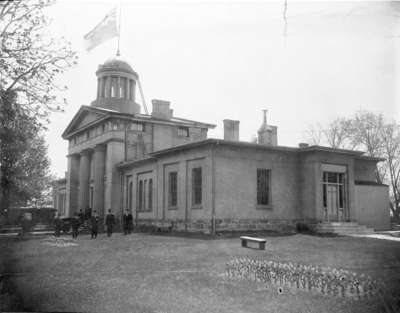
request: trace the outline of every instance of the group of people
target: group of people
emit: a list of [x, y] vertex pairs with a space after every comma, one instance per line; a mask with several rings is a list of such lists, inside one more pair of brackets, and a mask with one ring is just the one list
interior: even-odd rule
[[[72, 231], [72, 238], [77, 238], [79, 231], [79, 226], [84, 225], [85, 221], [88, 220], [90, 221], [91, 238], [93, 239], [97, 238], [99, 228], [100, 218], [96, 211], [90, 212], [89, 217], [86, 213], [84, 214], [81, 209], [79, 213], [75, 213], [73, 218], [70, 220]], [[130, 234], [133, 230], [133, 216], [127, 209], [123, 215], [123, 224], [122, 222], [123, 230], [125, 235]], [[112, 237], [113, 230], [115, 223], [115, 217], [113, 213], [112, 215], [111, 209], [109, 209], [105, 219], [106, 232], [108, 237]], [[63, 228], [63, 222], [57, 214], [54, 220], [55, 232], [55, 237], [60, 237], [61, 231]]]

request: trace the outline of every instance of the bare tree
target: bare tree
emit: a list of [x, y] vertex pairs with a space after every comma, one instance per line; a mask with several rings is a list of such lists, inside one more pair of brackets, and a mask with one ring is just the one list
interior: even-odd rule
[[351, 136], [353, 131], [352, 128], [352, 121], [348, 119], [342, 118], [337, 118], [328, 125], [327, 129], [323, 129], [323, 134], [329, 146], [333, 148], [338, 148], [347, 149], [352, 148], [351, 142]]
[[395, 122], [389, 123], [384, 119], [383, 115], [365, 111], [358, 111], [353, 118], [338, 118], [328, 124], [326, 128], [323, 128], [319, 125], [312, 127], [308, 130], [308, 143], [317, 144], [324, 143], [333, 148], [341, 148], [364, 151], [367, 156], [384, 158], [385, 162], [379, 162], [377, 166], [376, 176], [377, 182], [382, 183], [384, 182], [389, 184], [390, 196], [390, 207], [394, 218], [400, 222], [400, 125]]
[[382, 134], [386, 126], [383, 115], [365, 111], [358, 111], [355, 116], [352, 120], [351, 140], [355, 148], [359, 148], [364, 151], [365, 151], [368, 156], [377, 157], [382, 156], [383, 152], [383, 145]]
[[310, 144], [317, 145], [327, 145], [333, 148], [352, 149], [353, 145], [351, 141], [352, 129], [352, 121], [349, 119], [341, 118], [337, 118], [328, 124], [327, 127], [322, 127], [319, 123], [315, 126], [310, 126], [306, 133], [306, 139]]
[[[367, 156], [386, 158], [383, 147], [384, 147], [383, 136], [386, 127], [384, 118], [382, 114], [375, 114], [371, 112], [363, 111], [358, 111], [352, 121], [351, 141], [354, 149], [357, 149], [365, 152]], [[376, 176], [378, 182], [382, 183], [385, 179], [387, 172], [387, 162], [380, 162], [377, 167]]]
[[389, 174], [390, 192], [391, 201], [390, 202], [390, 208], [394, 218], [398, 223], [400, 220], [400, 125], [393, 123], [386, 125], [382, 136], [384, 153], [386, 158], [387, 166]]
[[306, 130], [305, 140], [312, 145], [321, 145], [322, 141], [323, 130], [320, 124], [318, 124], [315, 126], [311, 125], [307, 131]]

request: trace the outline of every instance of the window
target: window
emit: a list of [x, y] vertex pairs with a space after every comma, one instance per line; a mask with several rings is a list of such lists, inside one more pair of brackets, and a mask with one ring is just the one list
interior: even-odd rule
[[144, 124], [140, 123], [137, 123], [133, 122], [132, 124], [131, 122], [129, 129], [135, 131], [144, 131]]
[[189, 137], [189, 129], [186, 127], [178, 127], [178, 136], [187, 137]]
[[271, 204], [270, 185], [271, 174], [271, 170], [267, 169], [257, 169], [257, 205], [269, 205]]
[[139, 203], [138, 204], [138, 210], [141, 211], [142, 211], [143, 207], [142, 205], [143, 203], [143, 182], [141, 179], [139, 182], [138, 199]]
[[143, 210], [146, 210], [147, 206], [146, 200], [147, 188], [147, 181], [145, 178], [144, 183], [143, 194], [142, 199], [143, 197]]
[[345, 204], [345, 173], [325, 172], [323, 174], [323, 206], [326, 208], [328, 204], [328, 192], [332, 193], [335, 198], [337, 197], [337, 203], [339, 206], [339, 208], [344, 208]]
[[169, 175], [169, 185], [168, 194], [169, 192], [168, 203], [169, 207], [176, 207], [177, 205], [177, 172], [170, 172]]
[[197, 168], [193, 168], [192, 171], [192, 204], [195, 205], [200, 205], [202, 202], [202, 169], [203, 168], [199, 167]]
[[105, 78], [103, 78], [105, 77], [101, 78], [100, 83], [101, 81], [101, 98], [105, 98]]
[[133, 183], [131, 182], [129, 183], [128, 198], [128, 209], [131, 213], [132, 209], [132, 205], [133, 189]]
[[122, 78], [124, 77], [120, 78], [119, 94], [119, 98], [125, 98], [125, 94], [126, 86], [125, 88], [126, 82], [126, 78]]
[[153, 184], [152, 179], [149, 179], [148, 192], [148, 209], [151, 210], [152, 210], [153, 193]]
[[112, 77], [111, 80], [111, 97], [116, 97], [117, 91], [117, 79], [116, 77]]

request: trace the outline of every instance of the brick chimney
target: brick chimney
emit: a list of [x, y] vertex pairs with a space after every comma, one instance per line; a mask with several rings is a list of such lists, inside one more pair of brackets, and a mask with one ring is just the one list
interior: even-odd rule
[[223, 119], [224, 127], [224, 140], [233, 141], [239, 141], [239, 125], [240, 121], [236, 120]]
[[173, 114], [173, 110], [171, 109], [170, 108], [170, 102], [168, 101], [153, 99], [152, 102], [152, 111], [151, 115], [156, 118], [167, 119], [171, 119]]
[[263, 122], [261, 126], [258, 131], [258, 143], [263, 145], [276, 146], [277, 146], [277, 126], [268, 125], [267, 122], [267, 110], [263, 110]]

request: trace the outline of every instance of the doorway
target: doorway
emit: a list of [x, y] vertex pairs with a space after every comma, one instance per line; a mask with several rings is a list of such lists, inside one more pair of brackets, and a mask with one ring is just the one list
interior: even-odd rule
[[328, 222], [342, 222], [346, 221], [347, 217], [347, 209], [345, 195], [345, 173], [327, 172], [323, 172], [323, 198], [324, 216], [324, 220]]

